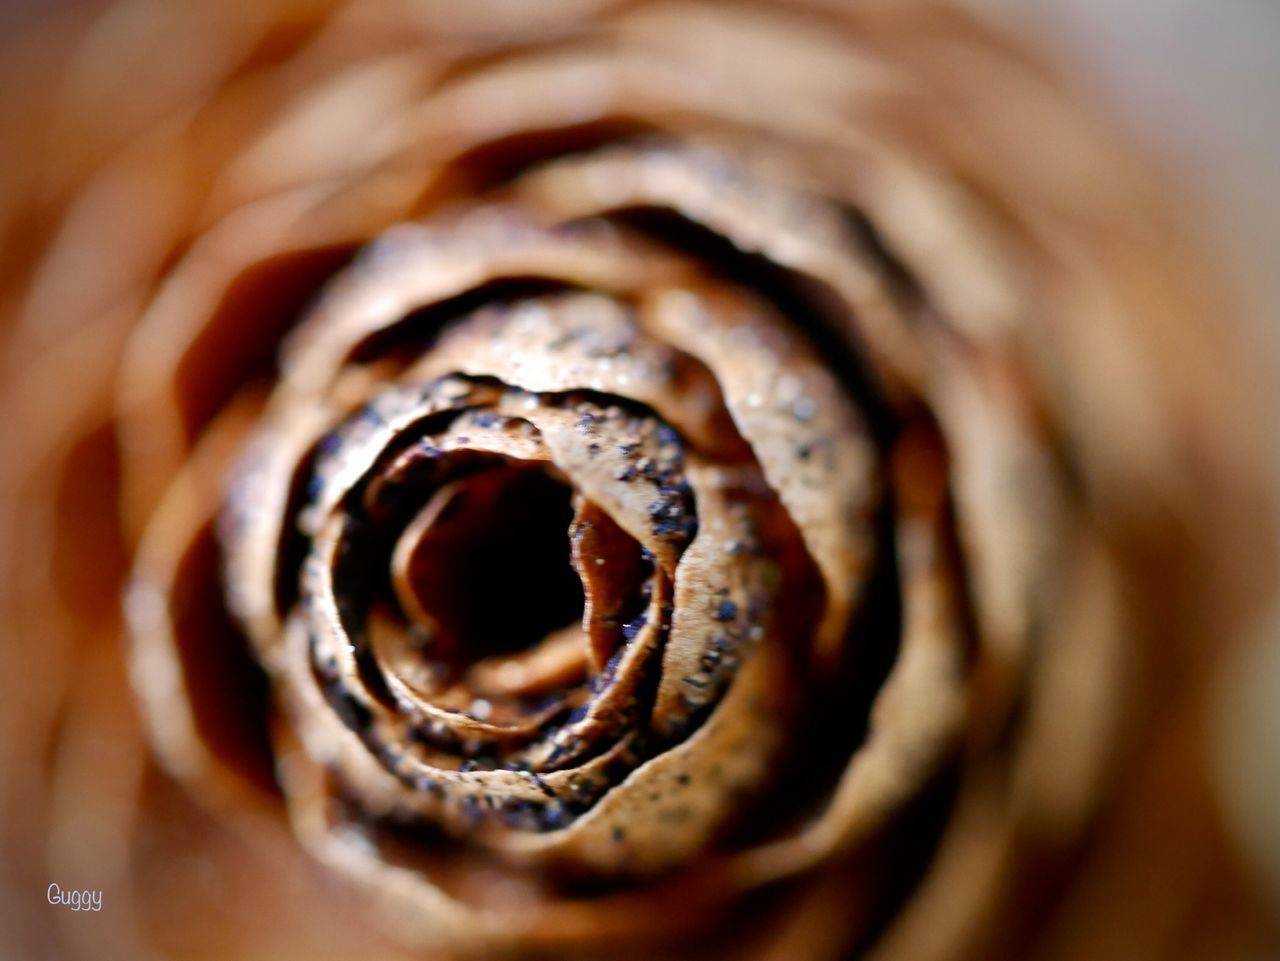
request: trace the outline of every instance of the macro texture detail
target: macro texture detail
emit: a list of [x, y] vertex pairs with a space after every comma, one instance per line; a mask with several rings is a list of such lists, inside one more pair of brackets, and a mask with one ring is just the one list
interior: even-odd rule
[[[1167, 927], [1124, 926], [1136, 889], [1163, 911], [1137, 866], [1168, 858], [1202, 881], [1186, 904], [1236, 883], [1209, 815], [1172, 855], [1164, 827], [1132, 824], [1145, 799], [1183, 795], [1187, 813], [1211, 807], [1184, 739], [1207, 627], [1231, 633], [1269, 567], [1254, 452], [1235, 420], [1244, 398], [1210, 322], [1215, 293], [1176, 242], [1150, 181], [1024, 52], [937, 3], [293, 3], [279, 9], [134, 1], [87, 29], [58, 118], [69, 146], [44, 195], [61, 211], [10, 346], [51, 384], [79, 379], [84, 391], [23, 428], [15, 504], [48, 490], [92, 522], [71, 530], [37, 511], [15, 523], [14, 547], [52, 537], [59, 583], [15, 594], [11, 621], [48, 638], [49, 676], [83, 672], [102, 713], [61, 719], [57, 739], [110, 730], [116, 829], [54, 850], [87, 852], [134, 900], [113, 921], [180, 957], [435, 957], [911, 959], [1175, 957]], [[196, 921], [174, 892], [204, 872], [210, 890], [246, 884], [245, 902]], [[49, 352], [38, 318], [84, 316], [74, 344]], [[182, 63], [143, 56], [148, 38], [203, 55]], [[116, 97], [135, 111], [95, 129], [93, 105]], [[105, 597], [58, 622], [48, 614], [69, 597]], [[58, 773], [47, 796], [79, 797], [74, 776]], [[91, 658], [77, 647], [90, 622], [105, 637]], [[31, 694], [57, 716], [61, 687]], [[132, 81], [107, 66], [139, 63]]]

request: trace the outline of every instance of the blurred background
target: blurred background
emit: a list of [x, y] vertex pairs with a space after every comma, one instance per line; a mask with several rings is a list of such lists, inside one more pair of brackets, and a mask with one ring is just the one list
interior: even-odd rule
[[[1213, 268], [1235, 283], [1241, 309], [1223, 315], [1239, 319], [1245, 329], [1225, 333], [1242, 339], [1267, 403], [1261, 408], [1268, 424], [1280, 424], [1280, 131], [1280, 4], [1270, 0], [964, 0], [964, 6], [1020, 31], [1081, 91], [1117, 120], [1154, 164], [1168, 175], [1181, 199], [1186, 220], [1218, 259]], [[1274, 606], [1259, 627], [1257, 638], [1224, 666], [1210, 728], [1215, 732], [1225, 805], [1245, 853], [1280, 915], [1280, 722], [1280, 606]], [[1273, 489], [1280, 491], [1280, 427], [1269, 428]]]
[[[1102, 114], [1109, 114], [1174, 185], [1185, 222], [1214, 260], [1210, 270], [1233, 281], [1236, 300], [1222, 315], [1234, 326], [1223, 335], [1240, 341], [1264, 400], [1261, 417], [1274, 422], [1280, 401], [1280, 148], [1280, 1], [1265, 0], [955, 0], [976, 13], [1015, 31], [1045, 56]], [[1212, 733], [1223, 803], [1242, 852], [1280, 918], [1280, 652], [1280, 607], [1272, 608], [1251, 644], [1240, 647], [1222, 668], [1207, 722]], [[0, 34], [13, 35], [34, 19], [62, 8], [103, 6], [98, 0], [0, 0]], [[1273, 489], [1280, 495], [1280, 430], [1269, 429]], [[22, 252], [2, 251], [2, 259], [19, 258]], [[861, 0], [829, 0], [833, 5]]]
[[[1118, 119], [1147, 154], [1170, 175], [1185, 197], [1189, 217], [1224, 256], [1223, 264], [1248, 299], [1249, 336], [1266, 351], [1258, 367], [1271, 372], [1280, 353], [1280, 272], [1275, 270], [1280, 234], [1280, 5], [1272, 0], [1040, 0], [963, 0], [963, 5], [1020, 31], [1077, 86]], [[1280, 468], [1280, 442], [1276, 443], [1274, 461]]]

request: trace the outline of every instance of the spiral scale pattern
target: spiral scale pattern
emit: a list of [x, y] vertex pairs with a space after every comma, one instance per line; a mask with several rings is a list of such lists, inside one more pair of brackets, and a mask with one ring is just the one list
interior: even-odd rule
[[[154, 942], [178, 957], [739, 958], [961, 961], [1105, 956], [1143, 882], [1139, 867], [1181, 857], [1179, 877], [1224, 877], [1210, 831], [1171, 852], [1165, 826], [1123, 820], [1162, 791], [1210, 807], [1184, 743], [1209, 636], [1227, 636], [1261, 570], [1256, 454], [1234, 415], [1245, 406], [1218, 342], [1216, 290], [1177, 248], [1149, 181], [1022, 51], [941, 2], [593, 0], [224, 4], [121, 0], [67, 52], [68, 82], [45, 92], [57, 162], [31, 167], [23, 223], [47, 243], [0, 277], [1, 313], [24, 277], [12, 356], [37, 358], [1, 412], [20, 429], [1, 480], [5, 562], [53, 572], [0, 599], [21, 675], [38, 679], [14, 710], [15, 745], [34, 775], [10, 794], [59, 825], [58, 862], [116, 879], [123, 958]], [[209, 871], [225, 914], [202, 916], [182, 898]], [[44, 842], [34, 830], [13, 860], [46, 875]]]

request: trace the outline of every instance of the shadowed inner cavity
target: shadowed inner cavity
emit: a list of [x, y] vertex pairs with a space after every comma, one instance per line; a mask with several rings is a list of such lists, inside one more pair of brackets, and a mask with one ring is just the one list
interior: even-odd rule
[[569, 530], [573, 515], [570, 488], [538, 466], [513, 462], [450, 482], [437, 490], [401, 536], [393, 557], [393, 578], [397, 597], [408, 619], [425, 629], [429, 638], [427, 652], [431, 660], [446, 660], [459, 670], [482, 659], [524, 652], [553, 631], [581, 621], [584, 603], [582, 584], [571, 562]]

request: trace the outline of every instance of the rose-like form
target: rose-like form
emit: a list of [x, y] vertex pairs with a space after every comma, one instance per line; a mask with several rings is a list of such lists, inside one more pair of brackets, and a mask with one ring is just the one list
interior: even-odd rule
[[[1219, 345], [1208, 300], [1143, 179], [1018, 51], [936, 4], [749, 3], [293, 4], [272, 10], [134, 0], [88, 25], [57, 22], [29, 48], [70, 65], [42, 123], [56, 149], [20, 159], [11, 231], [49, 240], [12, 283], [13, 446], [10, 625], [44, 653], [15, 654], [31, 689], [14, 703], [13, 743], [54, 760], [8, 788], [9, 821], [48, 826], [14, 841], [13, 861], [119, 897], [112, 951], [137, 957], [145, 941], [179, 957], [410, 956], [913, 958], [1204, 956], [1250, 927], [1191, 747], [1207, 631], [1229, 638], [1266, 571], [1258, 466], [1238, 414], [1248, 404]], [[151, 759], [136, 752], [126, 674]], [[67, 950], [103, 950], [84, 930], [63, 933]], [[1149, 887], [1169, 875], [1194, 879], [1170, 894]], [[1146, 821], [1155, 798], [1174, 814]]]

